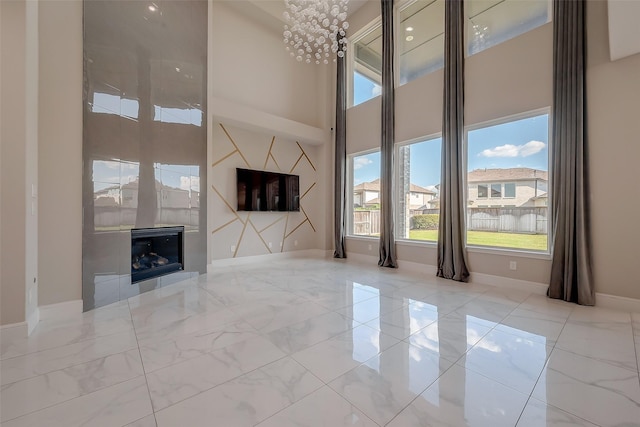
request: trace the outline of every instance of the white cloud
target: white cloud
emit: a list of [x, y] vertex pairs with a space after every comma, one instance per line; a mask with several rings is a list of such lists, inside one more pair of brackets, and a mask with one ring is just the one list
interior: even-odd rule
[[374, 162], [370, 159], [365, 157], [359, 157], [355, 159], [354, 160], [354, 170], [360, 169]]
[[543, 150], [547, 146], [544, 142], [532, 140], [522, 145], [507, 144], [489, 149], [486, 149], [479, 153], [478, 156], [485, 157], [526, 157], [537, 153]]

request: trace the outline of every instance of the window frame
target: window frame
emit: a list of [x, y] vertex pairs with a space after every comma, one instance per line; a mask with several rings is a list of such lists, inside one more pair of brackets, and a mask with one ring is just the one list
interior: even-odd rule
[[[503, 185], [503, 199], [515, 199], [517, 194], [517, 183], [515, 182], [504, 182]], [[513, 196], [508, 196], [507, 193], [506, 189], [508, 184], [512, 184], [513, 186]]]
[[[395, 158], [394, 167], [394, 182], [393, 195], [395, 211], [394, 214], [396, 218], [400, 214], [399, 209], [400, 205], [399, 201], [401, 192], [400, 185], [400, 180], [398, 179], [398, 175], [402, 169], [400, 163], [400, 149], [403, 147], [419, 143], [431, 141], [439, 138], [442, 139], [442, 132], [439, 132], [395, 143], [394, 148], [394, 154]], [[396, 236], [396, 241], [418, 245], [433, 246], [437, 245], [437, 241], [431, 241], [397, 237], [398, 235], [396, 228], [395, 230], [396, 224], [394, 224], [394, 233]], [[441, 143], [441, 155], [440, 162], [442, 158], [442, 140]]]
[[[477, 186], [477, 195], [478, 193], [477, 199], [488, 199], [489, 197], [489, 185], [485, 183], [478, 183]], [[480, 196], [480, 188], [481, 186], [484, 187], [485, 194], [484, 196]]]
[[353, 192], [354, 184], [354, 160], [355, 158], [379, 152], [381, 152], [380, 148], [374, 148], [358, 152], [347, 154], [347, 175], [345, 180], [347, 189], [345, 215], [347, 216], [346, 221], [346, 237], [360, 239], [373, 239], [378, 240], [380, 237], [354, 234], [354, 223], [353, 219], [354, 215], [354, 196]]
[[[497, 183], [493, 183], [489, 184], [490, 186], [489, 198], [492, 199], [501, 199], [503, 198], [502, 194], [503, 194], [502, 190], [503, 186], [501, 182]], [[494, 195], [494, 190], [499, 195], [495, 196]], [[493, 189], [499, 187], [497, 191]]]
[[[404, 83], [401, 83], [400, 60], [401, 52], [398, 44], [402, 37], [401, 28], [401, 15], [402, 11], [420, 0], [396, 0], [399, 2], [395, 5], [394, 12], [394, 84], [394, 88], [398, 88], [414, 81], [416, 79], [412, 79]], [[424, 74], [417, 78], [423, 77], [426, 75], [430, 74], [442, 69], [441, 67]], [[430, 4], [425, 7], [432, 6]], [[444, 56], [444, 50], [443, 52], [443, 58]]]
[[[553, 4], [553, 0], [545, 0], [547, 4], [547, 21], [543, 24], [526, 31], [515, 36], [512, 36], [488, 47], [472, 53], [469, 44], [469, 39], [470, 35], [467, 29], [467, 22], [472, 19], [467, 12], [469, 5], [470, 1], [465, 2], [463, 14], [464, 14], [464, 53], [465, 59], [484, 51], [500, 45], [513, 39], [519, 37], [554, 21]], [[477, 15], [473, 17], [474, 19]]]
[[[354, 74], [356, 71], [355, 45], [362, 39], [377, 29], [377, 28], [382, 26], [381, 14], [378, 17], [363, 27], [352, 36], [350, 36], [347, 45], [347, 87], [348, 91], [347, 95], [347, 109], [354, 107], [354, 93], [355, 89], [354, 80]], [[365, 74], [359, 73], [367, 78], [371, 78]], [[375, 96], [364, 102], [377, 98]]]
[[[463, 220], [464, 226], [464, 246], [468, 252], [508, 255], [509, 256], [520, 256], [532, 258], [547, 259], [551, 259], [552, 243], [552, 239], [551, 232], [553, 228], [553, 211], [552, 200], [550, 196], [553, 188], [553, 175], [551, 170], [553, 159], [552, 155], [553, 149], [552, 128], [553, 110], [551, 106], [548, 106], [505, 116], [499, 118], [464, 126], [463, 133], [463, 161], [466, 166], [462, 179], [465, 200], [464, 207], [464, 216]], [[530, 118], [543, 115], [548, 115], [548, 133], [547, 138], [548, 144], [547, 151], [548, 177], [547, 192], [548, 196], [547, 213], [547, 249], [543, 251], [523, 248], [512, 248], [492, 246], [476, 245], [469, 245], [467, 237], [468, 227], [467, 221], [469, 205], [468, 160], [469, 146], [468, 133], [472, 131]], [[487, 200], [492, 199], [489, 196]]]

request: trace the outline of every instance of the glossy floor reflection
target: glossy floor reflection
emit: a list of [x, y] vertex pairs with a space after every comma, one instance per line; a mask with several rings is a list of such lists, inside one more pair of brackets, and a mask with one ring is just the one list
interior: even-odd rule
[[224, 268], [68, 319], [41, 322], [29, 339], [2, 334], [0, 369], [0, 421], [3, 426], [255, 426], [570, 426], [640, 426], [640, 314], [578, 306], [511, 289], [456, 283], [379, 267], [327, 259], [298, 258]]

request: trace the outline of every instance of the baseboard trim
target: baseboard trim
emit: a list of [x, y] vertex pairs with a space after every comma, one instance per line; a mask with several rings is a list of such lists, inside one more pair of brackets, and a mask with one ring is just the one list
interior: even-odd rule
[[378, 258], [371, 255], [367, 255], [356, 253], [347, 253], [345, 260], [348, 262], [354, 262], [360, 264], [366, 264], [372, 266], [377, 266]]
[[39, 308], [40, 314], [40, 320], [45, 321], [63, 319], [72, 316], [76, 316], [82, 314], [83, 310], [83, 300], [72, 300], [59, 303], [40, 306]]
[[418, 263], [410, 261], [406, 261], [398, 260], [398, 268], [407, 271], [414, 273], [423, 274], [434, 277], [436, 277], [437, 270], [436, 266], [427, 264]]
[[624, 297], [608, 294], [596, 293], [596, 307], [603, 308], [625, 311], [640, 313], [640, 299], [636, 299], [632, 298]]
[[27, 335], [31, 334], [38, 324], [40, 320], [40, 312], [39, 307], [36, 307], [31, 313], [27, 319]]
[[325, 258], [327, 255], [327, 251], [320, 249], [306, 249], [304, 250], [258, 255], [212, 260], [207, 266], [207, 272], [209, 273], [214, 272], [213, 268], [218, 267], [222, 267], [242, 265], [253, 264], [253, 263], [271, 261], [279, 259], [304, 258], [304, 257]]
[[13, 324], [0, 325], [0, 342], [4, 345], [13, 341], [14, 340], [28, 337], [28, 325], [26, 321], [22, 321], [24, 322], [12, 323]]
[[472, 272], [470, 278], [471, 283], [493, 286], [509, 289], [525, 291], [542, 295], [546, 295], [548, 284], [511, 278], [500, 276]]
[[[301, 257], [333, 258], [333, 250], [311, 249], [307, 250], [234, 258], [215, 260], [207, 266], [207, 271], [212, 272], [215, 266], [244, 265], [264, 261]], [[546, 295], [549, 284], [481, 273], [471, 272], [470, 283], [529, 292], [540, 295]], [[624, 297], [601, 293], [596, 293], [596, 307], [640, 313], [640, 299]], [[398, 260], [398, 268], [404, 271], [435, 276], [437, 271], [436, 266], [408, 261]], [[345, 261], [373, 267], [377, 267], [378, 256], [349, 252]]]

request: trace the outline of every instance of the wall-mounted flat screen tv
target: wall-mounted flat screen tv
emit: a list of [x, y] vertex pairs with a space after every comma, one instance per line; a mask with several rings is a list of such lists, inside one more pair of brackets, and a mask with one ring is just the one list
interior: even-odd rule
[[299, 201], [300, 197], [299, 192], [299, 176], [280, 173], [245, 169], [237, 168], [237, 211], [300, 211], [300, 206]]

